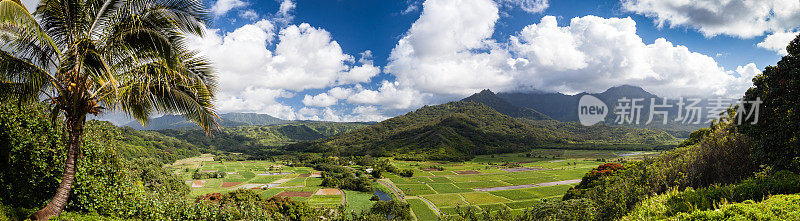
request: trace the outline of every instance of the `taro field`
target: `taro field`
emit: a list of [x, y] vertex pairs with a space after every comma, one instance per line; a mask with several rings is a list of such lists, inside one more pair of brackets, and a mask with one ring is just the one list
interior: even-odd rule
[[391, 185], [404, 200], [411, 204], [412, 211], [419, 220], [436, 220], [440, 217], [456, 215], [458, 208], [472, 207], [480, 211], [495, 211], [501, 209], [508, 209], [515, 213], [520, 213], [544, 199], [561, 197], [569, 188], [579, 183], [584, 174], [605, 161], [632, 160], [657, 153], [649, 152], [628, 152], [577, 150], [539, 150], [543, 152], [528, 154], [509, 154], [480, 156], [468, 162], [423, 162], [401, 161], [393, 162], [400, 169], [414, 169], [414, 177], [402, 177], [392, 176], [382, 180], [385, 185]]
[[[189, 197], [195, 197], [211, 193], [224, 193], [239, 189], [251, 189], [260, 193], [265, 199], [276, 196], [290, 197], [292, 200], [306, 202], [315, 207], [324, 207], [335, 208], [344, 204], [348, 210], [361, 211], [370, 207], [374, 203], [368, 199], [374, 194], [354, 191], [343, 191], [339, 189], [321, 187], [322, 179], [319, 172], [307, 167], [295, 167], [287, 166], [277, 162], [257, 161], [240, 161], [224, 162], [212, 161], [209, 155], [180, 161], [169, 166], [184, 178], [191, 189]], [[224, 178], [218, 179], [191, 179], [196, 168], [203, 172], [222, 172], [226, 174]]]

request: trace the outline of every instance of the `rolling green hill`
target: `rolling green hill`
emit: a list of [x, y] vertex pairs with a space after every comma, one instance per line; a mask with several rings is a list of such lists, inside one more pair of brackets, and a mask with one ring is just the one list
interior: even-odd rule
[[[290, 123], [291, 121], [280, 119], [267, 114], [245, 113], [227, 113], [225, 114], [220, 114], [220, 125], [224, 127], [251, 126], [273, 125]], [[179, 115], [166, 115], [151, 119], [149, 123], [144, 128], [139, 122], [135, 121], [129, 123], [125, 125], [138, 130], [154, 130], [177, 129], [200, 129], [194, 123]]]
[[306, 141], [315, 140], [332, 136], [368, 126], [368, 123], [348, 123], [326, 122], [312, 122], [298, 121], [293, 123], [276, 125], [227, 127], [215, 132], [210, 135], [206, 135], [204, 131], [195, 129], [189, 130], [180, 130], [174, 129], [160, 130], [156, 132], [167, 136], [176, 138], [206, 149], [232, 152], [253, 153], [259, 151], [265, 151], [265, 149], [273, 149], [277, 146], [294, 143], [300, 141]]
[[286, 150], [295, 151], [324, 152], [345, 155], [391, 155], [400, 157], [445, 160], [463, 160], [471, 158], [473, 155], [522, 151], [537, 147], [564, 148], [595, 148], [648, 149], [677, 143], [677, 139], [662, 131], [656, 130], [602, 126], [584, 127], [574, 123], [566, 123], [550, 120], [541, 121], [512, 117], [502, 114], [494, 109], [481, 103], [461, 101], [432, 106], [427, 106], [401, 116], [391, 118], [371, 126], [322, 140], [309, 142], [303, 142], [286, 146]]
[[106, 121], [93, 120], [88, 123], [120, 134], [118, 152], [122, 157], [130, 159], [143, 158], [155, 158], [164, 163], [171, 163], [176, 160], [200, 155], [202, 153], [238, 152], [257, 155], [267, 153], [283, 154], [275, 149], [279, 146], [296, 142], [321, 139], [371, 125], [367, 123], [306, 122], [300, 121], [288, 124], [259, 126], [248, 126], [226, 127], [207, 136], [203, 130], [195, 129], [172, 129], [155, 131], [147, 130], [138, 130], [127, 126], [118, 127]]

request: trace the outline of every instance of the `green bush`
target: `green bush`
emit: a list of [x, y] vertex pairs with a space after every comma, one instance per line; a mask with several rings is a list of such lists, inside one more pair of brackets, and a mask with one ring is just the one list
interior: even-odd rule
[[761, 174], [736, 184], [719, 186], [715, 185], [709, 187], [697, 189], [688, 188], [684, 191], [679, 191], [673, 190], [646, 200], [639, 204], [626, 218], [626, 220], [637, 220], [645, 218], [664, 218], [674, 216], [680, 213], [689, 213], [697, 211], [712, 210], [727, 203], [732, 202], [759, 201], [773, 194], [783, 194], [800, 193], [800, 176], [789, 171], [784, 170], [770, 175]]
[[194, 180], [201, 179], [210, 179], [225, 178], [225, 177], [227, 174], [226, 173], [221, 171], [211, 172], [203, 172], [198, 169], [196, 169], [192, 175], [192, 179], [196, 179]]
[[391, 201], [381, 201], [377, 202], [370, 208], [369, 213], [382, 215], [384, 217], [392, 217], [393, 220], [413, 220], [413, 215], [412, 217], [411, 212], [410, 205], [407, 203], [393, 200]]
[[740, 203], [722, 205], [717, 210], [696, 211], [689, 213], [682, 213], [671, 219], [676, 220], [800, 220], [800, 195], [775, 195], [759, 203], [755, 203], [752, 201], [747, 201]]
[[445, 217], [445, 220], [457, 221], [468, 220], [472, 221], [483, 220], [489, 221], [494, 220], [526, 221], [541, 220], [554, 220], [577, 221], [591, 220], [595, 219], [597, 213], [596, 206], [592, 201], [585, 199], [566, 200], [554, 199], [536, 201], [531, 207], [524, 210], [521, 214], [513, 215], [508, 209], [490, 210], [482, 212], [471, 207], [461, 208], [457, 208], [456, 215], [449, 217]]
[[594, 181], [583, 182], [565, 194], [564, 199], [588, 199], [592, 201], [598, 206], [596, 220], [610, 220], [617, 219], [627, 214], [639, 203], [650, 196], [663, 193], [672, 189], [682, 190], [688, 187], [697, 188], [702, 188], [714, 185], [722, 185], [735, 183], [752, 175], [759, 168], [752, 155], [750, 148], [752, 144], [748, 137], [738, 132], [736, 127], [729, 122], [720, 122], [712, 125], [712, 131], [702, 138], [698, 144], [667, 151], [654, 158], [626, 163], [623, 169], [608, 173], [612, 175], [596, 176], [587, 173], [587, 178], [594, 178]]
[[780, 170], [787, 169], [800, 173], [800, 119], [800, 82], [800, 36], [797, 36], [786, 48], [788, 54], [779, 60], [776, 65], [765, 67], [762, 73], [753, 78], [753, 86], [745, 93], [744, 100], [751, 101], [758, 99], [762, 101], [759, 110], [758, 122], [754, 124], [752, 118], [742, 123], [739, 127], [746, 134], [755, 139], [754, 149], [759, 160], [764, 163]]
[[63, 165], [65, 161], [62, 156], [67, 152], [63, 140], [64, 135], [60, 125], [60, 120], [51, 121], [44, 107], [40, 105], [30, 105], [18, 106], [14, 104], [0, 101], [0, 199], [6, 206], [30, 208], [41, 207], [54, 195], [63, 171]]

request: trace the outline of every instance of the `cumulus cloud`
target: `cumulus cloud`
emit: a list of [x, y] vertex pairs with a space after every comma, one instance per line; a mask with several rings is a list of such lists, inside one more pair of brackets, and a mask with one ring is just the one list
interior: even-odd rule
[[[489, 0], [465, 2], [441, 0], [429, 0], [424, 3], [422, 14], [392, 51], [385, 71], [397, 77], [397, 82], [382, 85], [390, 92], [391, 88], [436, 96], [449, 95], [468, 95], [486, 88], [502, 91], [527, 91], [532, 89], [570, 93], [586, 91], [599, 91], [621, 84], [639, 85], [650, 91], [662, 96], [717, 95], [733, 95], [742, 93], [749, 85], [749, 80], [736, 76], [737, 72], [724, 69], [711, 57], [690, 50], [684, 46], [674, 44], [662, 38], [648, 45], [636, 33], [636, 22], [630, 18], [606, 18], [591, 16], [572, 18], [568, 26], [559, 26], [554, 16], [545, 16], [539, 23], [527, 26], [517, 35], [510, 38], [508, 44], [499, 44], [490, 38], [498, 18], [498, 4]], [[365, 104], [381, 100], [386, 104], [390, 96], [382, 96], [380, 91], [363, 90], [347, 100]], [[744, 67], [755, 67], [754, 63]]]
[[523, 10], [530, 13], [536, 13], [543, 12], [547, 7], [548, 9], [549, 5], [548, 0], [500, 0], [500, 1], [513, 6], [518, 7]]
[[760, 36], [767, 32], [790, 30], [798, 27], [797, 21], [800, 20], [800, 1], [792, 0], [760, 0], [756, 1], [744, 0], [696, 0], [692, 1], [678, 0], [622, 0], [622, 5], [625, 10], [641, 14], [654, 18], [659, 25], [684, 26], [695, 28], [705, 35], [710, 37], [722, 34], [746, 38]]
[[758, 43], [757, 46], [763, 48], [777, 52], [779, 55], [784, 56], [788, 54], [786, 50], [786, 46], [788, 45], [790, 41], [797, 37], [800, 33], [800, 32], [778, 32], [770, 35], [765, 38], [763, 42]]
[[[241, 27], [231, 32], [223, 33], [215, 29], [208, 30], [209, 35], [193, 42], [214, 64], [218, 71], [221, 93], [217, 101], [220, 111], [227, 112], [241, 111], [266, 113], [286, 119], [298, 119], [291, 107], [280, 104], [277, 99], [286, 97], [284, 93], [301, 92], [310, 89], [323, 89], [339, 85], [367, 82], [381, 70], [373, 65], [356, 62], [354, 57], [344, 53], [338, 43], [331, 38], [330, 33], [320, 28], [314, 28], [307, 24], [290, 25], [278, 30], [271, 20], [263, 20]], [[327, 106], [334, 105], [337, 98], [326, 95], [310, 96], [303, 101], [311, 106]]]
[[721, 68], [712, 57], [691, 51], [686, 46], [676, 45], [661, 37], [651, 44], [646, 44], [636, 33], [636, 22], [629, 18], [604, 18], [593, 16], [580, 17], [571, 19], [569, 26], [559, 27], [554, 16], [545, 16], [540, 23], [528, 26], [517, 36], [511, 37], [512, 53], [530, 62], [517, 68], [517, 88], [534, 88], [566, 92], [601, 91], [609, 87], [623, 83], [643, 86], [650, 91], [663, 96], [706, 95], [724, 95], [740, 93], [747, 89], [746, 85], [739, 85], [739, 81], [732, 73]]
[[[330, 38], [330, 33], [322, 29], [314, 28], [307, 24], [291, 25], [279, 31], [276, 40], [275, 26], [268, 20], [263, 20], [252, 24], [246, 25], [232, 32], [222, 35], [216, 30], [210, 30], [211, 34], [200, 42], [200, 46], [214, 62], [219, 72], [220, 84], [227, 89], [234, 90], [241, 90], [249, 86], [284, 89], [295, 91], [301, 91], [307, 89], [317, 89], [349, 83], [367, 82], [369, 78], [377, 74], [376, 67], [369, 65], [355, 66], [353, 56], [344, 54], [338, 43]], [[268, 50], [268, 46], [276, 43], [275, 50]]]
[[240, 12], [240, 17], [250, 20], [254, 20], [258, 19], [259, 16], [258, 13], [251, 9], [247, 9], [249, 10], [246, 10], [241, 13]]
[[353, 114], [345, 117], [346, 121], [353, 122], [359, 121], [366, 122], [376, 122], [384, 120], [388, 118], [387, 116], [383, 115], [381, 110], [374, 106], [357, 106], [352, 110]]
[[744, 38], [750, 38], [769, 34], [758, 46], [785, 55], [784, 48], [788, 42], [787, 38], [792, 33], [797, 34], [800, 27], [800, 1], [792, 0], [697, 0], [690, 1], [680, 0], [622, 0], [622, 5], [625, 10], [641, 14], [655, 19], [656, 23], [660, 26], [668, 25], [672, 27], [682, 26], [696, 29], [708, 38], [719, 35], [726, 35]]
[[467, 1], [452, 1], [430, 0], [423, 3], [423, 10], [421, 15], [406, 34], [397, 44], [391, 53], [385, 71], [392, 74], [406, 86], [428, 93], [465, 95], [486, 88], [497, 88], [511, 83], [513, 79], [502, 67], [507, 62], [503, 59], [508, 56], [505, 50], [500, 49], [490, 38], [494, 31], [494, 25], [499, 17], [497, 4], [489, 0]]
[[361, 85], [356, 87], [357, 92], [348, 97], [347, 102], [355, 104], [378, 105], [390, 108], [399, 109], [407, 109], [417, 107], [423, 105], [426, 100], [424, 100], [432, 95], [430, 94], [425, 94], [415, 89], [403, 86], [398, 82], [383, 81], [377, 90], [364, 89]]
[[283, 119], [297, 119], [294, 110], [291, 106], [285, 105], [278, 101], [279, 98], [289, 98], [295, 95], [294, 94], [285, 90], [254, 87], [249, 87], [241, 91], [223, 91], [218, 93], [216, 106], [218, 111], [223, 113], [228, 112], [245, 112], [264, 113]]
[[292, 0], [283, 0], [280, 5], [278, 11], [275, 16], [275, 21], [278, 21], [277, 22], [285, 25], [291, 23], [294, 18], [293, 11], [296, 7], [296, 3]]
[[319, 108], [312, 108], [306, 107], [302, 108], [297, 112], [298, 116], [298, 119], [307, 120], [327, 121], [342, 122], [375, 122], [387, 119], [388, 117], [384, 115], [382, 110], [375, 106], [355, 106], [348, 114], [341, 111], [334, 110], [333, 108], [327, 107], [321, 109]]
[[351, 88], [333, 87], [335, 88], [331, 88], [327, 93], [331, 96], [337, 99], [345, 99], [352, 95], [354, 92], [355, 91]]
[[219, 16], [221, 16], [225, 14], [233, 9], [245, 7], [249, 4], [248, 3], [241, 0], [219, 0], [215, 2], [215, 4], [211, 7], [211, 11], [214, 15]]
[[331, 106], [337, 104], [338, 100], [338, 99], [325, 93], [323, 93], [313, 96], [309, 95], [305, 95], [304, 99], [302, 101], [303, 104], [307, 106], [322, 107], [326, 107]]

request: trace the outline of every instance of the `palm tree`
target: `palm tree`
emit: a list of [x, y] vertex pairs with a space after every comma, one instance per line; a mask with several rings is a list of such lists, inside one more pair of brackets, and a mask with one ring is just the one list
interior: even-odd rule
[[218, 127], [216, 115], [212, 104], [216, 85], [215, 75], [209, 63], [199, 53], [188, 48], [187, 43], [191, 36], [202, 36], [204, 24], [210, 22], [210, 16], [202, 0], [42, 0], [32, 15], [18, 0], [0, 0], [0, 98], [16, 100], [22, 102], [44, 102], [51, 106], [53, 118], [63, 115], [65, 130], [68, 135], [66, 163], [63, 177], [55, 195], [46, 207], [31, 215], [31, 219], [45, 219], [60, 214], [67, 202], [74, 181], [76, 162], [79, 157], [83, 128], [88, 114], [98, 115], [106, 111], [118, 111], [134, 118], [144, 125], [148, 122], [150, 114], [157, 112], [179, 114], [203, 127], [207, 132]]

